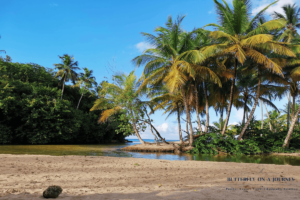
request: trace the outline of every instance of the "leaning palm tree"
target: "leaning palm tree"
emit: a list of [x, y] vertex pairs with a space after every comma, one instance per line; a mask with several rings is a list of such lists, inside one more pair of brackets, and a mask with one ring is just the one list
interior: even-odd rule
[[[133, 59], [133, 62], [138, 66], [145, 64], [144, 71], [141, 78], [143, 82], [139, 88], [142, 90], [148, 87], [159, 85], [164, 85], [168, 88], [170, 93], [180, 91], [182, 96], [189, 126], [190, 135], [193, 135], [193, 131], [190, 115], [190, 105], [188, 105], [187, 96], [188, 95], [187, 91], [195, 77], [196, 72], [200, 72], [210, 74], [215, 81], [218, 82], [217, 77], [209, 68], [199, 65], [194, 62], [194, 57], [184, 54], [184, 53], [197, 47], [194, 45], [198, 43], [193, 40], [201, 40], [201, 31], [197, 31], [188, 33], [183, 31], [181, 27], [181, 23], [185, 16], [178, 17], [177, 21], [173, 22], [172, 18], [169, 17], [165, 27], [159, 27], [154, 30], [159, 36], [155, 36], [147, 33], [142, 34], [147, 37], [148, 41], [156, 48], [148, 49], [140, 56]], [[193, 145], [193, 137], [190, 137], [190, 145]]]
[[77, 74], [75, 70], [79, 70], [78, 63], [77, 61], [73, 62], [74, 58], [67, 54], [62, 55], [64, 56], [59, 56], [60, 60], [61, 58], [62, 63], [58, 64], [54, 64], [55, 68], [59, 70], [56, 74], [55, 77], [61, 77], [61, 79], [63, 82], [62, 89], [62, 93], [61, 98], [62, 100], [64, 90], [65, 82], [70, 80], [71, 79], [74, 85], [77, 79], [78, 74]]
[[154, 98], [151, 101], [155, 104], [154, 111], [160, 109], [164, 110], [164, 113], [162, 114], [168, 114], [166, 119], [171, 115], [176, 113], [177, 115], [178, 125], [180, 142], [183, 143], [183, 141], [181, 129], [180, 115], [182, 115], [184, 110], [183, 99], [182, 101], [182, 96], [180, 93], [174, 94], [166, 93], [162, 95]]
[[83, 84], [84, 84], [84, 88], [81, 96], [78, 103], [77, 108], [77, 110], [83, 97], [84, 93], [86, 89], [87, 88], [91, 88], [92, 86], [96, 86], [97, 84], [95, 80], [95, 78], [96, 77], [92, 76], [93, 70], [88, 70], [88, 68], [83, 68], [84, 72], [85, 73], [81, 73], [78, 81], [77, 84], [79, 87]]
[[223, 0], [223, 4], [216, 0], [213, 0], [216, 4], [220, 25], [214, 24], [205, 25], [216, 27], [218, 31], [213, 31], [210, 35], [216, 42], [215, 44], [200, 50], [204, 59], [218, 55], [222, 57], [226, 56], [233, 60], [233, 75], [229, 103], [226, 120], [222, 133], [224, 136], [230, 115], [233, 101], [233, 96], [237, 70], [238, 66], [241, 66], [245, 63], [246, 59], [250, 59], [259, 65], [263, 65], [275, 73], [282, 74], [280, 66], [264, 55], [266, 49], [281, 54], [286, 53], [284, 48], [279, 44], [273, 41], [273, 36], [269, 34], [263, 34], [270, 31], [279, 29], [286, 25], [286, 20], [282, 19], [272, 20], [260, 25], [261, 17], [267, 8], [277, 2], [272, 3], [262, 10], [250, 20], [250, 1], [246, 0], [232, 0], [233, 9], [231, 9], [225, 0]]

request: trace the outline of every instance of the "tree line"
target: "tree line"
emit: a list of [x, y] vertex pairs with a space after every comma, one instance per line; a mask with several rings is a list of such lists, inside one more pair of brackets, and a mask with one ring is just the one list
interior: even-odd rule
[[[278, 128], [285, 131], [285, 137], [280, 144], [283, 148], [288, 147], [295, 128], [299, 127], [298, 122], [300, 107], [296, 108], [296, 99], [299, 94], [299, 67], [300, 39], [296, 29], [300, 27], [299, 8], [295, 5], [286, 5], [282, 7], [283, 14], [275, 12], [271, 15], [272, 19], [267, 20], [265, 13], [276, 1], [270, 4], [253, 16], [251, 12], [251, 5], [249, 0], [233, 0], [231, 6], [224, 0], [220, 1], [214, 0], [218, 17], [218, 23], [210, 23], [201, 28], [196, 28], [190, 32], [183, 30], [182, 25], [185, 16], [178, 16], [175, 20], [170, 16], [164, 26], [155, 27], [154, 34], [142, 32], [143, 37], [154, 47], [146, 50], [140, 55], [131, 60], [135, 66], [144, 68], [142, 75], [138, 80], [133, 72], [128, 75], [114, 75], [115, 83], [104, 83], [101, 93], [103, 98], [96, 100], [92, 110], [110, 108], [101, 114], [99, 121], [103, 122], [115, 113], [122, 113], [122, 119], [127, 119], [132, 125], [123, 126], [123, 130], [135, 133], [141, 142], [145, 143], [139, 134], [148, 124], [154, 136], [163, 139], [153, 126], [148, 115], [163, 109], [168, 116], [176, 113], [179, 127], [179, 138], [183, 143], [181, 124], [182, 120], [186, 121], [186, 129], [189, 145], [193, 146], [194, 138], [213, 132], [223, 137], [229, 136], [234, 127], [228, 128], [228, 124], [233, 106], [244, 111], [243, 117], [238, 133], [238, 141], [244, 140], [249, 133], [253, 132], [249, 126], [254, 118], [254, 112], [257, 106], [267, 105], [277, 110], [274, 100], [290, 96], [288, 103], [289, 109], [286, 123]], [[220, 117], [219, 130], [210, 126], [209, 108], [213, 108]], [[196, 114], [197, 132], [193, 131], [191, 112]], [[275, 132], [269, 116], [267, 120], [270, 128], [269, 136]], [[264, 122], [260, 122], [262, 131], [268, 129]], [[140, 100], [145, 96], [151, 100], [145, 101]], [[203, 121], [201, 117], [205, 118], [204, 131], [202, 127]], [[213, 30], [207, 29], [212, 26]], [[261, 132], [260, 137], [264, 137]], [[185, 119], [180, 117], [184, 115]]]
[[[92, 70], [83, 67], [83, 73], [78, 73], [79, 68], [77, 63], [72, 56], [66, 54], [59, 57], [62, 63], [54, 64], [56, 70], [45, 68], [37, 64], [31, 63], [13, 63], [10, 57], [0, 59], [0, 144], [84, 144], [109, 143], [113, 140], [123, 142], [126, 136], [122, 134], [115, 134], [121, 122], [118, 119], [117, 114], [105, 123], [98, 124], [98, 117], [104, 110], [89, 112], [97, 98], [97, 84]], [[72, 84], [66, 85], [70, 80]]]

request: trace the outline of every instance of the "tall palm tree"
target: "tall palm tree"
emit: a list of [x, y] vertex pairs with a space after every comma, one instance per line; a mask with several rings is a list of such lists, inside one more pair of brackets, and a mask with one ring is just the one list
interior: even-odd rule
[[[229, 103], [226, 120], [222, 133], [224, 136], [229, 119], [233, 100], [234, 87], [238, 65], [243, 65], [247, 58], [253, 60], [256, 64], [262, 65], [276, 73], [282, 74], [280, 66], [264, 55], [263, 51], [267, 49], [270, 51], [274, 51], [281, 54], [286, 52], [284, 48], [279, 44], [273, 41], [273, 36], [269, 34], [262, 34], [268, 31], [276, 30], [285, 26], [287, 22], [283, 19], [272, 20], [260, 25], [259, 24], [261, 17], [267, 8], [277, 2], [272, 3], [262, 10], [250, 20], [250, 1], [246, 0], [232, 0], [233, 9], [231, 9], [225, 0], [223, 0], [224, 5], [216, 0], [214, 0], [217, 8], [217, 12], [219, 16], [219, 25], [215, 24], [211, 24], [205, 25], [215, 27], [219, 30], [211, 32], [210, 36], [216, 40], [216, 44], [209, 46], [200, 50], [204, 58], [218, 55], [221, 56], [227, 56], [233, 60], [233, 76], [230, 95]], [[291, 52], [290, 55], [294, 55]]]
[[79, 81], [78, 80], [77, 84], [80, 88], [80, 85], [84, 84], [84, 88], [81, 96], [78, 103], [77, 108], [77, 110], [84, 94], [86, 88], [91, 88], [92, 86], [96, 86], [97, 84], [95, 80], [95, 78], [96, 77], [92, 76], [93, 72], [93, 70], [89, 70], [88, 68], [83, 68], [84, 71], [85, 72], [80, 74]]
[[55, 68], [59, 70], [56, 74], [55, 77], [61, 77], [61, 79], [63, 82], [62, 89], [62, 93], [61, 98], [62, 100], [64, 90], [65, 82], [70, 80], [70, 78], [74, 86], [78, 75], [75, 70], [79, 70], [78, 63], [77, 61], [73, 62], [74, 58], [67, 54], [62, 55], [64, 56], [59, 56], [60, 60], [61, 58], [62, 63], [58, 64], [54, 64]]
[[[182, 96], [185, 109], [188, 120], [190, 135], [193, 135], [193, 130], [190, 115], [189, 107], [187, 100], [187, 91], [191, 83], [195, 78], [196, 71], [202, 71], [202, 73], [207, 73], [211, 75], [216, 82], [218, 82], [217, 77], [210, 69], [193, 63], [194, 59], [194, 56], [190, 56], [183, 53], [196, 48], [194, 40], [199, 40], [200, 34], [193, 32], [188, 33], [183, 31], [181, 27], [181, 23], [185, 16], [179, 16], [175, 22], [173, 22], [172, 17], [169, 17], [165, 27], [157, 27], [155, 30], [158, 36], [146, 33], [142, 33], [155, 48], [148, 49], [141, 55], [133, 59], [133, 62], [138, 66], [145, 64], [144, 71], [141, 78], [143, 82], [140, 87], [140, 91], [150, 86], [166, 85], [171, 93], [180, 91]], [[193, 145], [193, 137], [190, 137], [190, 145]], [[186, 60], [193, 60], [192, 63]]]

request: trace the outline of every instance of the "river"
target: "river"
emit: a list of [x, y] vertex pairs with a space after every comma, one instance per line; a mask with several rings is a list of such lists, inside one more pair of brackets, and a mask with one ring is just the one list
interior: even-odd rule
[[[184, 154], [165, 153], [153, 152], [155, 153], [129, 152], [119, 150], [125, 146], [139, 144], [139, 141], [135, 139], [129, 139], [133, 143], [111, 144], [89, 145], [0, 145], [0, 154], [28, 154], [51, 155], [57, 156], [72, 155], [97, 156], [127, 157], [140, 158], [153, 159], [176, 160], [185, 160], [206, 161], [227, 162], [250, 163], [272, 164], [300, 166], [300, 157], [288, 156], [260, 155], [229, 155], [225, 156], [213, 155], [198, 155]], [[144, 140], [150, 142], [155, 142], [152, 140]]]

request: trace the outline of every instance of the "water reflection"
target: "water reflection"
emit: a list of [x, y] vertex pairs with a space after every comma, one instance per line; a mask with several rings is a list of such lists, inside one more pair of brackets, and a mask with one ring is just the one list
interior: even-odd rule
[[0, 145], [0, 154], [28, 154], [51, 155], [59, 156], [68, 155], [74, 155], [97, 156], [127, 157], [140, 158], [154, 159], [173, 160], [189, 160], [204, 161], [227, 162], [250, 163], [272, 164], [283, 165], [291, 165], [300, 166], [300, 157], [286, 156], [255, 155], [207, 155], [203, 154], [199, 155], [183, 154], [166, 153], [156, 152], [152, 153], [144, 152], [131, 152], [121, 151], [120, 149], [126, 146], [137, 144], [135, 143], [130, 143], [128, 144], [97, 145]]

